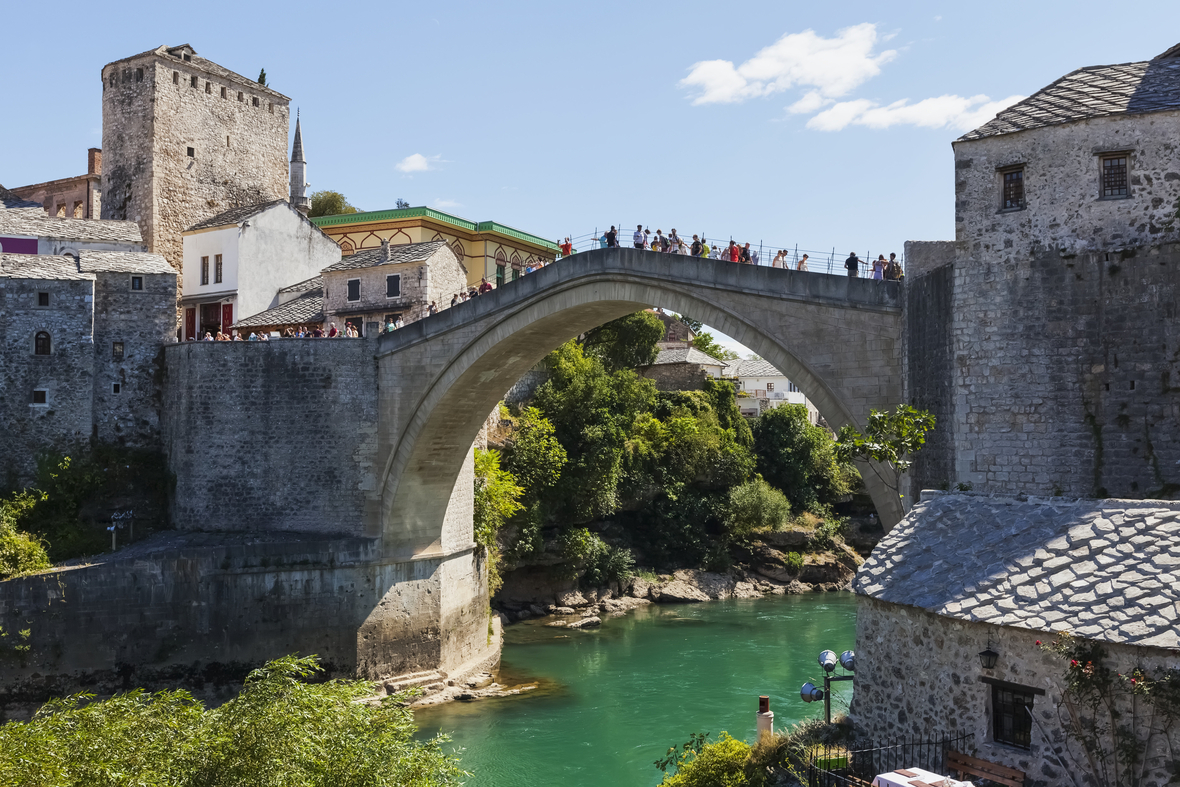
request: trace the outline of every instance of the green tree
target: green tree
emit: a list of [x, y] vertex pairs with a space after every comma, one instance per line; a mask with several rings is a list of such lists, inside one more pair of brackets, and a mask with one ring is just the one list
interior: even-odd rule
[[726, 361], [739, 359], [740, 357], [738, 353], [724, 347], [718, 343], [712, 333], [705, 331], [696, 334], [693, 340], [693, 346], [697, 349], [714, 358]]
[[407, 209], [411, 207], [409, 203], [401, 198], [396, 199], [396, 209]]
[[474, 509], [473, 524], [475, 541], [488, 550], [489, 566], [489, 592], [493, 593], [499, 588], [501, 581], [499, 571], [500, 553], [497, 535], [508, 519], [522, 509], [519, 499], [525, 490], [516, 483], [511, 473], [500, 468], [500, 452], [495, 450], [485, 450], [476, 448], [475, 453]]
[[757, 471], [765, 480], [785, 494], [793, 510], [812, 510], [831, 503], [851, 490], [851, 471], [838, 463], [831, 432], [810, 423], [805, 405], [783, 405], [763, 413], [754, 427], [754, 449], [757, 459]]
[[263, 67], [258, 78], [257, 83], [262, 86], [267, 86], [267, 77], [266, 72]]
[[311, 204], [308, 216], [312, 217], [354, 214], [360, 212], [357, 208], [349, 204], [343, 194], [335, 191], [322, 190], [314, 192], [311, 196]]
[[536, 407], [526, 407], [517, 418], [503, 458], [504, 467], [524, 490], [523, 503], [528, 506], [537, 501], [543, 493], [559, 480], [562, 469], [568, 460], [566, 451], [558, 440], [552, 423]]
[[924, 446], [926, 434], [934, 428], [936, 423], [935, 416], [924, 410], [918, 410], [908, 405], [900, 404], [891, 412], [870, 410], [867, 431], [863, 434], [847, 424], [841, 428], [837, 438], [836, 453], [841, 462], [869, 461], [886, 465], [894, 470], [893, 474], [883, 474], [872, 464], [868, 465], [882, 482], [900, 496], [900, 477], [906, 473], [912, 464], [909, 458]]
[[320, 680], [318, 659], [288, 657], [271, 662], [249, 675], [240, 694], [217, 708], [207, 709], [184, 690], [149, 693], [139, 689], [99, 702], [87, 693], [49, 702], [28, 722], [10, 722], [0, 727], [0, 784], [54, 787], [61, 785], [156, 785], [171, 787], [329, 787], [457, 786], [464, 775], [454, 757], [443, 752], [444, 736], [416, 742], [412, 711], [404, 704], [407, 694], [369, 702], [377, 687], [362, 680]]
[[758, 530], [781, 530], [786, 522], [790, 512], [790, 507], [785, 495], [759, 477], [730, 490], [728, 524], [730, 532], [734, 537], [743, 538]]
[[21, 526], [35, 506], [44, 498], [43, 494], [25, 491], [13, 495], [8, 499], [0, 499], [0, 580], [46, 570], [53, 566], [40, 539], [23, 530]]
[[611, 371], [649, 365], [655, 361], [659, 351], [657, 344], [664, 336], [665, 326], [655, 314], [649, 311], [641, 311], [609, 322], [587, 332], [583, 340], [583, 347], [585, 351], [600, 358], [607, 369]]

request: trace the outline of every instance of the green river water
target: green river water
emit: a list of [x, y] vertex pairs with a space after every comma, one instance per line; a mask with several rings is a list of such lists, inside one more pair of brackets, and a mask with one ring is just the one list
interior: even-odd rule
[[[693, 732], [709, 732], [714, 740], [722, 730], [752, 742], [759, 694], [770, 695], [776, 730], [807, 717], [823, 715], [822, 703], [805, 705], [798, 696], [799, 685], [822, 676], [816, 657], [824, 648], [840, 652], [854, 647], [855, 599], [850, 593], [815, 593], [673, 606], [648, 605], [620, 618], [606, 619], [599, 630], [565, 631], [529, 621], [507, 627], [499, 682], [507, 685], [538, 680], [540, 688], [520, 696], [447, 704], [415, 713], [423, 737], [441, 730], [450, 734], [474, 787], [546, 787], [550, 785], [657, 785], [662, 775], [652, 764], [672, 745], [683, 743]], [[834, 684], [833, 714], [843, 707], [850, 683]]]

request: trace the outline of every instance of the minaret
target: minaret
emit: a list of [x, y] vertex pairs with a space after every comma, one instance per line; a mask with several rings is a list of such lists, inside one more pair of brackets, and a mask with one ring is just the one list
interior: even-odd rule
[[306, 194], [306, 163], [304, 158], [299, 115], [297, 110], [297, 121], [294, 136], [292, 155], [290, 163], [290, 204], [306, 215], [310, 208], [310, 202]]

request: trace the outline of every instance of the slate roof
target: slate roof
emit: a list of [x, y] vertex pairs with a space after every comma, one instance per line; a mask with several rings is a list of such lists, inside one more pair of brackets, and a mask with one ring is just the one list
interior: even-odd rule
[[1114, 114], [1137, 114], [1180, 109], [1180, 61], [1175, 48], [1150, 61], [1082, 68], [1067, 75], [1029, 97], [1002, 111], [991, 121], [961, 137], [959, 141], [972, 140]]
[[236, 225], [278, 204], [286, 204], [286, 200], [280, 199], [256, 204], [232, 208], [205, 219], [187, 228], [186, 232], [210, 228]]
[[684, 363], [726, 367], [726, 362], [716, 359], [693, 347], [687, 348], [662, 349], [651, 366]]
[[0, 278], [38, 279], [55, 280], [94, 280], [94, 274], [79, 271], [78, 266], [71, 257], [60, 255], [0, 254]]
[[[271, 87], [261, 85], [249, 78], [225, 68], [218, 64], [197, 55], [196, 50], [187, 44], [172, 46], [163, 45], [151, 50], [110, 62], [103, 67], [103, 72], [109, 66], [138, 59], [150, 55], [154, 55], [164, 58], [170, 62], [196, 67], [207, 73], [217, 76], [227, 81], [238, 83], [244, 87], [281, 98], [289, 101], [289, 97], [276, 91]], [[176, 58], [171, 51], [187, 48], [191, 53], [191, 61], [183, 61]]]
[[1125, 644], [1180, 648], [1180, 501], [1020, 499], [923, 491], [921, 503], [879, 543], [852, 581], [855, 592], [881, 601], [917, 607], [947, 617], [1048, 632], [1068, 631], [1087, 638]]
[[278, 293], [294, 293], [303, 292], [314, 289], [322, 288], [323, 282], [322, 276], [317, 276], [285, 287], [278, 290]]
[[344, 258], [339, 262], [325, 268], [323, 272], [329, 272], [387, 265], [426, 261], [438, 251], [448, 245], [444, 240], [390, 246], [390, 259], [385, 259], [382, 248], [366, 249]]
[[177, 274], [176, 270], [159, 254], [143, 252], [101, 251], [81, 249], [79, 253], [78, 269], [84, 272], [105, 272], [155, 274]]
[[240, 328], [260, 327], [278, 325], [303, 325], [323, 322], [325, 318], [323, 311], [323, 290], [321, 286], [305, 292], [292, 300], [273, 308], [242, 319], [236, 322], [233, 327]]
[[13, 192], [0, 185], [0, 208], [7, 209], [15, 209], [34, 208], [41, 209], [44, 216], [44, 211], [41, 204], [36, 202], [23, 199]]
[[137, 222], [109, 220], [51, 217], [46, 215], [43, 209], [20, 208], [0, 210], [0, 234], [14, 235], [85, 241], [105, 241], [143, 244], [142, 235]]
[[786, 376], [769, 362], [764, 360], [735, 360], [728, 363], [727, 375], [739, 377], [784, 377]]

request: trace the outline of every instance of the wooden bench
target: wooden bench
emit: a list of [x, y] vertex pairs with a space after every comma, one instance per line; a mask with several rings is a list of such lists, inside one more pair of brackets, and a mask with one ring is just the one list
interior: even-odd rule
[[1025, 780], [1025, 773], [999, 764], [969, 756], [955, 751], [947, 751], [947, 769], [958, 773], [958, 779], [969, 775], [982, 777], [990, 781], [1010, 787], [1023, 787]]

